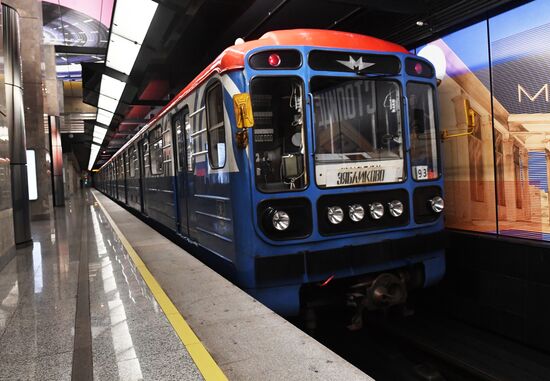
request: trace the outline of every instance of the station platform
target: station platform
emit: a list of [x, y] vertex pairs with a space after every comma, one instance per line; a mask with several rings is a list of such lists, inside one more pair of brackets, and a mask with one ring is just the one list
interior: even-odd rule
[[95, 190], [86, 190], [70, 200], [64, 208], [57, 208], [51, 220], [33, 222], [33, 247], [18, 250], [16, 257], [0, 272], [0, 380], [142, 380], [367, 380], [371, 378], [230, 283], [127, 211]]

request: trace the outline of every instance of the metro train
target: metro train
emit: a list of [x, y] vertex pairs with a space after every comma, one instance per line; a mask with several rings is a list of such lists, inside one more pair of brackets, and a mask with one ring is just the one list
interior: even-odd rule
[[363, 35], [327, 30], [298, 29], [269, 32], [257, 40], [237, 43], [225, 50], [93, 175], [96, 189], [179, 235], [185, 242], [195, 245], [200, 254], [227, 270], [231, 280], [274, 311], [288, 316], [342, 293], [342, 300], [364, 309], [379, 309], [404, 304], [411, 289], [430, 286], [438, 282], [445, 274], [442, 164], [438, 124], [435, 69], [429, 61], [414, 55], [399, 45]]

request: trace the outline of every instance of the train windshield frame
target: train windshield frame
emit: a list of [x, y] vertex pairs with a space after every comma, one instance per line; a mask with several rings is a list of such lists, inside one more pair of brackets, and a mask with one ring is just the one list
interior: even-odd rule
[[348, 186], [400, 183], [406, 181], [405, 148], [402, 87], [400, 82], [395, 79], [313, 76], [310, 82], [310, 89], [313, 100], [313, 127], [315, 138], [315, 150], [314, 154], [316, 183], [321, 188], [328, 188]]

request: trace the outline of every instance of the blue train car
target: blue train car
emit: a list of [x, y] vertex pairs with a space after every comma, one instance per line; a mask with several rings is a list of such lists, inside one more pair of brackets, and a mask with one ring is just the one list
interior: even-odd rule
[[413, 55], [401, 46], [366, 36], [342, 32], [304, 29], [269, 32], [260, 39], [229, 47], [96, 173], [96, 186], [105, 193], [172, 230], [230, 269], [233, 281], [280, 314], [294, 315], [310, 299], [320, 299], [337, 289], [350, 293], [358, 304], [374, 310], [405, 302], [409, 288], [430, 286], [440, 280], [446, 270], [443, 243], [443, 185], [437, 114], [435, 70], [429, 62]]

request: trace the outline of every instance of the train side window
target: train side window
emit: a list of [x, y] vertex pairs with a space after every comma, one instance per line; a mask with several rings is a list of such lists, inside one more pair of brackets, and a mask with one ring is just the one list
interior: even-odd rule
[[149, 149], [149, 145], [147, 139], [144, 139], [140, 144], [141, 151], [140, 154], [142, 155], [143, 165], [143, 172], [142, 176], [145, 177], [150, 177], [151, 172], [150, 170]]
[[196, 138], [194, 137], [193, 128], [191, 124], [191, 119], [188, 112], [184, 118], [184, 125], [186, 137], [187, 147], [187, 172], [193, 172], [194, 168], [195, 156], [194, 151], [195, 153]]
[[191, 136], [191, 131], [192, 129], [191, 124], [191, 120], [189, 116], [189, 112], [187, 109], [187, 113], [184, 118], [184, 123], [185, 133], [187, 138], [186, 143], [187, 141], [187, 171], [189, 172], [193, 172], [194, 154], [193, 156], [194, 148], [193, 139]]
[[133, 158], [134, 156], [133, 162], [135, 177], [139, 177], [140, 175], [140, 160], [138, 154], [139, 151], [138, 150], [137, 146], [134, 146], [133, 149]]
[[167, 126], [162, 132], [162, 167], [163, 165], [162, 173], [166, 176], [173, 176], [173, 165], [172, 161], [173, 155], [172, 142], [171, 125], [169, 122]]
[[184, 166], [184, 155], [185, 149], [184, 142], [185, 140], [183, 135], [184, 131], [182, 127], [182, 124], [180, 119], [176, 117], [175, 120], [174, 125], [176, 137], [177, 156], [176, 161], [177, 159], [177, 171], [178, 173], [182, 171]]
[[224, 167], [226, 159], [226, 147], [224, 117], [223, 92], [221, 84], [219, 82], [207, 89], [206, 100], [208, 147], [209, 158], [211, 167], [215, 169]]
[[190, 134], [189, 114], [189, 110], [187, 106], [183, 110], [183, 119], [177, 114], [174, 119], [174, 124], [176, 140], [177, 150], [177, 166], [178, 172], [184, 171], [187, 161], [187, 170], [192, 171], [191, 159], [192, 149]]
[[120, 181], [124, 180], [124, 155], [120, 155], [119, 159], [118, 160], [118, 177]]
[[161, 175], [163, 172], [163, 149], [162, 130], [160, 125], [154, 129], [150, 132], [149, 137], [149, 141], [150, 147], [149, 149], [150, 155], [151, 175]]
[[124, 171], [124, 175], [127, 179], [129, 176], [129, 170], [130, 164], [129, 153], [130, 152], [126, 151], [122, 153], [123, 161]]
[[129, 156], [128, 160], [129, 164], [129, 175], [131, 178], [135, 178], [136, 174], [137, 164], [137, 158], [136, 151], [135, 147], [131, 147], [129, 150]]

